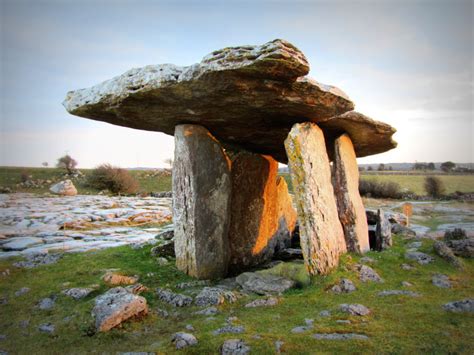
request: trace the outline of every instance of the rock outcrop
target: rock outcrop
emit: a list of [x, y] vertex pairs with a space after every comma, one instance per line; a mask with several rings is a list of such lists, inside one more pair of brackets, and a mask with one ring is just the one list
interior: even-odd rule
[[357, 156], [364, 156], [378, 153], [394, 148], [396, 144], [391, 138], [395, 130], [389, 126], [356, 113], [345, 116], [340, 115], [352, 110], [355, 106], [342, 91], [334, 87], [322, 84], [305, 76], [309, 71], [309, 65], [303, 53], [290, 43], [278, 39], [259, 46], [230, 47], [210, 53], [199, 63], [186, 67], [181, 67], [171, 64], [151, 65], [129, 71], [121, 75], [90, 88], [69, 92], [63, 104], [68, 111], [75, 115], [127, 127], [174, 134], [174, 126], [184, 123], [192, 123], [204, 126], [225, 145], [272, 156], [285, 164], [287, 160], [283, 143], [293, 124], [304, 121], [320, 122], [328, 121], [322, 128], [326, 131], [329, 144], [342, 133], [348, 132], [352, 138]]
[[53, 185], [50, 187], [50, 191], [55, 194], [63, 196], [73, 196], [77, 195], [77, 190], [71, 180], [67, 179], [67, 180], [62, 181]]
[[202, 279], [210, 279], [223, 277], [227, 274], [228, 254], [228, 231], [230, 219], [231, 180], [230, 173], [230, 162], [217, 140], [203, 127], [195, 125], [178, 125], [175, 132], [175, 152], [174, 169], [172, 182], [173, 192], [173, 206], [176, 264], [179, 269], [192, 276]]
[[363, 253], [370, 250], [368, 225], [364, 206], [359, 191], [359, 175], [355, 152], [350, 138], [346, 133], [335, 140], [333, 175], [335, 195], [338, 207], [339, 219], [342, 225], [348, 251], [359, 253]]
[[325, 145], [325, 140], [322, 130], [314, 123], [306, 122], [294, 125], [285, 142], [294, 189], [299, 222], [301, 245], [307, 269], [310, 274], [326, 274], [338, 265], [340, 254], [344, 253], [346, 249], [343, 230], [339, 220], [333, 187], [331, 181], [331, 171]]

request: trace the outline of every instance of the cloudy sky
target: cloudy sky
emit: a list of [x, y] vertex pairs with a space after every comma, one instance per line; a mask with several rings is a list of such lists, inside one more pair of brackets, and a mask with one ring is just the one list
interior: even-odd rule
[[187, 65], [200, 61], [203, 56], [216, 49], [240, 44], [260, 44], [276, 38], [283, 38], [293, 43], [305, 53], [311, 65], [310, 75], [321, 82], [337, 86], [345, 91], [355, 103], [358, 111], [396, 127], [399, 147], [389, 152], [361, 159], [361, 163], [384, 162], [447, 161], [474, 162], [473, 64], [473, 2], [456, 0], [302, 1], [228, 1], [60, 0], [0, 0], [1, 45], [0, 100], [0, 165], [23, 166], [40, 166], [45, 160], [52, 165], [59, 156], [68, 153], [77, 159], [80, 167], [92, 167], [106, 161], [123, 167], [146, 166], [153, 167], [164, 166], [164, 160], [173, 156], [173, 138], [160, 133], [139, 131], [110, 125], [69, 115], [61, 105], [67, 91], [91, 86], [133, 68], [149, 64], [168, 63]]

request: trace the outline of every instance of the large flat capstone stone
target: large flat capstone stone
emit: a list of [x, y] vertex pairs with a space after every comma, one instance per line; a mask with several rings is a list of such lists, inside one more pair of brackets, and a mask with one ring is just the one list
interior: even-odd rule
[[295, 212], [285, 183], [277, 176], [278, 168], [278, 162], [271, 157], [242, 151], [232, 155], [232, 191], [231, 222], [229, 230], [230, 260], [230, 272], [235, 273], [270, 260], [275, 252], [289, 246], [291, 235], [296, 223]]
[[192, 276], [202, 279], [211, 279], [224, 277], [227, 271], [228, 257], [228, 232], [230, 217], [231, 182], [230, 169], [230, 162], [219, 143], [204, 127], [196, 125], [178, 125], [175, 131], [175, 154], [172, 183], [173, 193], [173, 212], [175, 243], [176, 264], [179, 269]]
[[352, 252], [363, 253], [370, 250], [369, 239], [369, 232], [365, 209], [359, 191], [359, 172], [355, 154], [351, 140], [347, 134], [344, 134], [335, 141], [333, 173], [335, 197], [338, 207], [339, 219], [342, 225], [346, 242], [347, 249]]
[[339, 219], [331, 177], [331, 170], [325, 144], [325, 140], [322, 130], [314, 123], [306, 122], [299, 124], [295, 124], [285, 142], [286, 149], [288, 156], [290, 171], [295, 194], [298, 217], [300, 225], [300, 240], [306, 267], [310, 274], [327, 274], [338, 265], [340, 254], [345, 252], [346, 248], [343, 230]]
[[152, 65], [130, 70], [121, 75], [89, 88], [69, 92], [63, 104], [69, 113], [79, 116], [133, 128], [174, 134], [174, 126], [186, 123], [204, 125], [223, 145], [269, 155], [283, 163], [287, 162], [283, 143], [294, 123], [305, 121], [328, 123], [320, 127], [326, 131], [329, 144], [342, 133], [347, 131], [351, 136], [358, 157], [379, 153], [393, 148], [397, 145], [391, 138], [395, 129], [356, 113], [346, 116], [339, 116], [354, 109], [354, 105], [342, 91], [332, 86], [322, 84], [308, 77], [309, 65], [303, 53], [290, 43], [278, 39], [259, 46], [230, 47], [215, 51], [204, 57], [200, 63], [185, 67], [181, 67], [171, 64]]

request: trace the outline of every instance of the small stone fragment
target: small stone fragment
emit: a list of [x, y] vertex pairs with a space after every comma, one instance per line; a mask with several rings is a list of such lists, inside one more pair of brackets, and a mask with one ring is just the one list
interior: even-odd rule
[[220, 288], [212, 287], [205, 287], [195, 298], [195, 304], [202, 307], [220, 305], [226, 301], [233, 304], [237, 299], [236, 295], [232, 291], [228, 291]]
[[69, 289], [62, 291], [63, 294], [77, 300], [87, 297], [88, 295], [94, 291], [94, 289], [90, 288], [73, 288]]
[[281, 353], [281, 349], [284, 344], [284, 342], [279, 340], [278, 340], [274, 342], [275, 346], [275, 350], [277, 354], [280, 354]]
[[164, 266], [169, 264], [169, 262], [166, 258], [162, 257], [158, 257], [156, 260], [157, 264], [160, 266]]
[[401, 267], [403, 270], [412, 270], [414, 267], [412, 265], [406, 264], [402, 264]]
[[384, 290], [380, 292], [379, 291], [378, 296], [386, 296], [399, 295], [403, 295], [413, 297], [418, 297], [422, 296], [418, 293], [412, 291], [404, 290]]
[[188, 306], [192, 303], [193, 299], [190, 297], [182, 294], [178, 294], [173, 292], [170, 290], [157, 288], [156, 293], [158, 297], [161, 301], [165, 302], [175, 307], [179, 307]]
[[300, 326], [294, 327], [291, 331], [291, 333], [297, 334], [305, 332], [309, 330], [313, 329], [313, 328], [312, 324], [311, 326], [306, 325], [308, 326]]
[[331, 316], [331, 312], [328, 310], [324, 310], [320, 312], [319, 315], [321, 317], [329, 317]]
[[359, 304], [341, 304], [339, 307], [342, 312], [348, 313], [352, 315], [360, 316], [364, 316], [370, 314], [371, 312], [368, 308], [363, 305]]
[[383, 279], [379, 276], [377, 272], [370, 267], [366, 265], [362, 265], [359, 270], [359, 277], [362, 282], [367, 282], [372, 281], [370, 282], [384, 283]]
[[218, 309], [215, 307], [208, 307], [208, 308], [198, 311], [194, 312], [194, 314], [201, 315], [213, 315], [218, 313]]
[[54, 333], [55, 329], [55, 326], [51, 323], [42, 323], [44, 324], [40, 324], [38, 328], [39, 331], [50, 334]]
[[30, 288], [26, 287], [22, 287], [21, 289], [15, 292], [15, 296], [17, 296], [18, 297], [23, 295], [29, 292], [30, 290]]
[[411, 287], [414, 285], [411, 283], [406, 281], [402, 281], [402, 286], [407, 287]]
[[239, 339], [229, 339], [225, 341], [221, 347], [221, 355], [246, 355], [250, 353], [250, 347], [246, 345], [244, 341]]
[[213, 332], [214, 335], [225, 334], [236, 334], [243, 333], [245, 330], [246, 329], [242, 326], [237, 326], [227, 325], [214, 331]]
[[280, 294], [289, 289], [295, 286], [295, 282], [278, 276], [267, 274], [260, 273], [256, 272], [248, 272], [240, 275], [236, 278], [236, 282], [242, 287], [244, 291], [251, 292], [262, 295], [269, 294]]
[[193, 346], [199, 343], [195, 336], [189, 333], [180, 332], [173, 334], [172, 341], [176, 347], [176, 349], [180, 349], [185, 348], [189, 346]]
[[474, 299], [466, 299], [464, 300], [456, 301], [444, 304], [443, 307], [446, 311], [458, 313], [474, 313]]
[[110, 285], [114, 286], [119, 285], [131, 285], [137, 283], [138, 279], [137, 275], [132, 277], [130, 276], [126, 276], [111, 272], [107, 272], [103, 277], [103, 281]]
[[349, 333], [319, 333], [317, 334], [313, 334], [312, 337], [318, 340], [367, 340], [370, 338], [365, 335], [361, 334]]
[[375, 262], [375, 259], [366, 256], [361, 258], [360, 259], [359, 261], [363, 264], [370, 264]]
[[38, 304], [37, 307], [42, 310], [48, 310], [53, 308], [55, 304], [55, 297], [49, 297], [47, 298], [41, 299]]
[[342, 293], [348, 293], [352, 292], [356, 290], [356, 288], [352, 281], [348, 279], [342, 278], [339, 283], [333, 286], [331, 289], [332, 292], [337, 294]]
[[270, 306], [274, 306], [278, 304], [278, 299], [274, 297], [269, 297], [271, 298], [263, 299], [257, 299], [245, 305], [246, 308], [265, 307]]
[[436, 287], [443, 288], [451, 288], [452, 286], [448, 276], [447, 275], [439, 274], [435, 274], [432, 278], [432, 282]]
[[142, 293], [148, 291], [148, 288], [145, 286], [139, 283], [138, 283], [134, 285], [130, 285], [126, 287], [127, 291], [128, 291], [134, 294], [138, 294], [137, 295]]
[[417, 261], [420, 264], [426, 264], [430, 263], [435, 260], [429, 255], [421, 252], [415, 251], [407, 251], [405, 254], [405, 258], [411, 260]]
[[177, 284], [175, 287], [179, 289], [184, 289], [198, 287], [206, 286], [210, 285], [210, 281], [208, 280], [194, 280], [196, 281], [185, 282]]

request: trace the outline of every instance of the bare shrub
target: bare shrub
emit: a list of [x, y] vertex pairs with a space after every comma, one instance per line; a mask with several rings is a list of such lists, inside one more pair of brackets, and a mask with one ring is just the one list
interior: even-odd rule
[[138, 181], [126, 170], [118, 167], [115, 167], [109, 164], [102, 164], [96, 168], [88, 175], [86, 184], [91, 187], [100, 190], [108, 190], [114, 193], [119, 193], [132, 194], [137, 192], [139, 187]]
[[439, 177], [433, 176], [426, 176], [424, 184], [424, 188], [428, 196], [437, 197], [438, 197], [442, 196], [445, 191], [445, 188], [443, 183]]
[[381, 182], [374, 180], [365, 180], [361, 179], [359, 183], [359, 191], [362, 196], [376, 198], [390, 198], [397, 199], [403, 197], [400, 185], [396, 183], [392, 182]]
[[76, 160], [71, 157], [71, 156], [67, 154], [67, 155], [64, 156], [59, 158], [56, 166], [59, 168], [63, 168], [67, 170], [67, 173], [71, 175], [74, 171], [77, 165], [78, 164]]

